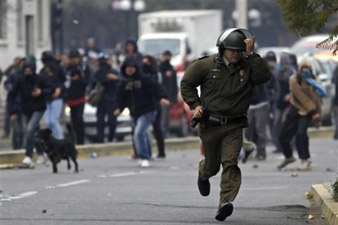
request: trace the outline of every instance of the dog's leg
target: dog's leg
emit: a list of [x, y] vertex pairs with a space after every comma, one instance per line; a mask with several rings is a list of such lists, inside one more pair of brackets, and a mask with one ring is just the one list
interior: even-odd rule
[[52, 163], [53, 165], [53, 173], [57, 173], [58, 172], [57, 169], [57, 163], [53, 161]]
[[71, 168], [71, 166], [70, 161], [68, 156], [67, 159], [67, 167], [69, 171]]
[[79, 173], [78, 168], [78, 164], [76, 158], [76, 156], [71, 156], [71, 158], [75, 166], [75, 171], [73, 171], [77, 173], [78, 171]]

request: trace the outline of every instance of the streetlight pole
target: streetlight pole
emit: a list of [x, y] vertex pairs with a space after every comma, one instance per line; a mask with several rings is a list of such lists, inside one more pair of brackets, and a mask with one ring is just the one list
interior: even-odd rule
[[236, 26], [239, 28], [247, 28], [247, 0], [240, 0], [242, 1], [237, 0], [236, 3], [237, 18], [237, 21]]

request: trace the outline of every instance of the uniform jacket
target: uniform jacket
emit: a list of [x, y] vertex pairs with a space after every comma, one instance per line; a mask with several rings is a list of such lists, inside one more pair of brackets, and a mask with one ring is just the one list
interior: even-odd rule
[[313, 87], [307, 83], [303, 76], [302, 76], [298, 74], [295, 74], [290, 77], [289, 82], [290, 85], [291, 99], [290, 98], [291, 105], [298, 109], [298, 113], [303, 116], [316, 112], [321, 113], [321, 107], [322, 101]]
[[[269, 80], [270, 76], [269, 70], [262, 58], [256, 54], [251, 55], [247, 59], [243, 58], [235, 65], [232, 67], [226, 66], [222, 59], [217, 54], [215, 55], [209, 56], [193, 61], [188, 67], [181, 82], [181, 91], [183, 99], [190, 107], [193, 110], [196, 106], [201, 105], [207, 108], [209, 112], [219, 116], [238, 116], [246, 113], [251, 101], [251, 97], [254, 86], [265, 82]], [[196, 87], [201, 86], [201, 95], [199, 98]]]

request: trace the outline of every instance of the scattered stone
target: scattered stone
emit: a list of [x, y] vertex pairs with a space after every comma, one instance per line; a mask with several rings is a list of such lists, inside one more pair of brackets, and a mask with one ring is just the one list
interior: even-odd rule
[[323, 215], [321, 215], [321, 219], [325, 219], [327, 218]]
[[297, 173], [293, 173], [292, 172], [291, 177], [298, 177], [298, 174]]
[[256, 163], [255, 165], [254, 163], [253, 168], [255, 168], [255, 169], [259, 167]]
[[332, 172], [332, 169], [331, 168], [327, 168], [326, 171], [328, 172]]
[[313, 198], [313, 194], [311, 192], [307, 192], [306, 191], [305, 196], [309, 199]]
[[314, 220], [315, 217], [314, 216], [310, 214], [308, 217], [309, 220]]
[[44, 209], [43, 208], [42, 213], [46, 213], [47, 211], [48, 210]]

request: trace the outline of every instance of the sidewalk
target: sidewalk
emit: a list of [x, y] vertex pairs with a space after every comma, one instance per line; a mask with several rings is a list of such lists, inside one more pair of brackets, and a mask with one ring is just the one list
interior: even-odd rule
[[329, 191], [329, 185], [321, 184], [315, 184], [317, 185], [312, 185], [312, 187], [311, 192], [313, 196], [310, 200], [310, 202], [317, 206], [321, 209], [322, 214], [328, 222], [331, 225], [338, 225], [338, 202], [335, 202], [332, 197], [331, 193]]

